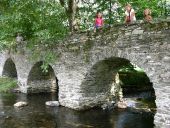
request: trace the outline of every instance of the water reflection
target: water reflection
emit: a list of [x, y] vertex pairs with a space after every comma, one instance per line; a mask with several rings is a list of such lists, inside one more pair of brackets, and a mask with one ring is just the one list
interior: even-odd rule
[[[49, 94], [43, 94], [29, 95], [29, 96], [22, 94], [0, 94], [0, 128], [134, 128], [132, 127], [139, 128], [153, 128], [153, 115], [148, 113], [135, 113], [129, 110], [121, 110], [105, 111], [98, 109], [94, 109], [80, 112], [72, 110], [67, 108], [61, 107], [57, 108], [53, 107], [52, 108], [48, 107], [45, 106], [45, 101], [47, 101], [52, 99], [56, 96]], [[15, 103], [22, 100], [26, 101], [30, 104], [28, 106], [22, 109], [15, 109], [13, 106], [14, 102]]]

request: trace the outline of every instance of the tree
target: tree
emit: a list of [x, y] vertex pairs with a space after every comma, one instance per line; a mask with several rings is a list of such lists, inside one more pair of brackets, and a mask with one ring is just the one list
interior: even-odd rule
[[1, 48], [3, 46], [8, 47], [16, 43], [15, 38], [17, 33], [21, 33], [24, 38], [32, 44], [36, 44], [41, 43], [49, 44], [51, 42], [57, 42], [55, 41], [61, 39], [66, 35], [67, 31], [67, 28], [65, 24], [67, 20], [64, 10], [59, 3], [46, 1], [39, 1], [35, 0], [31, 1], [24, 0], [20, 1], [14, 0], [4, 0], [0, 2], [2, 3], [0, 4], [5, 5], [7, 6], [0, 7], [0, 30], [1, 28], [0, 35], [0, 39], [1, 45], [0, 43]]
[[65, 8], [65, 11], [67, 15], [69, 23], [69, 28], [71, 32], [73, 32], [75, 23], [75, 18], [77, 11], [77, 5], [79, 1], [77, 0], [59, 0], [61, 5], [63, 5], [61, 6]]
[[[152, 10], [152, 16], [155, 18], [160, 17], [163, 10], [163, 9], [160, 5], [159, 7], [160, 0], [92, 0], [94, 1], [86, 0], [82, 0], [83, 2], [83, 6], [79, 7], [77, 13], [79, 13], [80, 18], [83, 19], [82, 21], [82, 25], [83, 23], [84, 19], [88, 19], [91, 24], [90, 23], [91, 28], [92, 28], [94, 20], [95, 13], [99, 10], [100, 11], [103, 13], [103, 17], [105, 21], [105, 25], [113, 24], [119, 22], [123, 22], [124, 20], [124, 14], [125, 10], [124, 8], [127, 3], [130, 3], [134, 9], [136, 13], [137, 20], [142, 20], [143, 18], [143, 13], [144, 9], [149, 8]], [[119, 7], [115, 10], [111, 9], [116, 2], [118, 6]]]

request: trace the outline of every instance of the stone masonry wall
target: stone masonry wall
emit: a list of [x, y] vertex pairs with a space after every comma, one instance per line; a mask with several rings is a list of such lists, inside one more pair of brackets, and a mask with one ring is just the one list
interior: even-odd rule
[[[64, 106], [78, 110], [85, 109], [96, 106], [105, 102], [107, 102], [110, 87], [114, 81], [114, 77], [120, 66], [126, 65], [126, 62], [130, 62], [136, 65], [144, 70], [150, 79], [156, 92], [156, 98], [157, 112], [155, 116], [155, 121], [156, 127], [165, 128], [170, 126], [170, 111], [168, 106], [170, 106], [170, 35], [170, 21], [165, 21], [151, 24], [136, 24], [125, 27], [121, 25], [117, 25], [109, 30], [104, 30], [103, 32], [94, 34], [95, 33], [82, 33], [71, 35], [63, 42], [55, 45], [54, 51], [56, 55], [60, 55], [54, 64], [50, 64], [52, 67], [58, 80], [59, 92], [59, 102]], [[21, 91], [26, 93], [29, 87], [28, 82], [28, 77], [31, 70], [34, 65], [42, 59], [35, 59], [33, 62], [28, 59], [31, 54], [25, 54], [13, 53], [9, 54], [5, 52], [0, 54], [0, 75], [2, 75], [2, 71], [7, 58], [11, 57], [14, 62], [15, 63], [18, 75], [18, 82], [20, 86]]]

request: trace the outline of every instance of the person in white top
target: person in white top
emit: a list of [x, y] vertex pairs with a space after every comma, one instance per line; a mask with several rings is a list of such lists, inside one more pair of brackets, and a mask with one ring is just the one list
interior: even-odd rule
[[136, 21], [135, 12], [133, 8], [132, 8], [130, 4], [127, 4], [125, 8], [126, 12], [125, 10], [125, 23], [128, 24], [132, 23]]

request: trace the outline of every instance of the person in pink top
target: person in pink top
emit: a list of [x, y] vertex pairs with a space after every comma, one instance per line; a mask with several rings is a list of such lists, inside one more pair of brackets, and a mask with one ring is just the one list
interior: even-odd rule
[[95, 33], [97, 29], [102, 28], [104, 24], [104, 19], [103, 21], [102, 14], [99, 12], [97, 12], [95, 20], [95, 26], [94, 31]]

